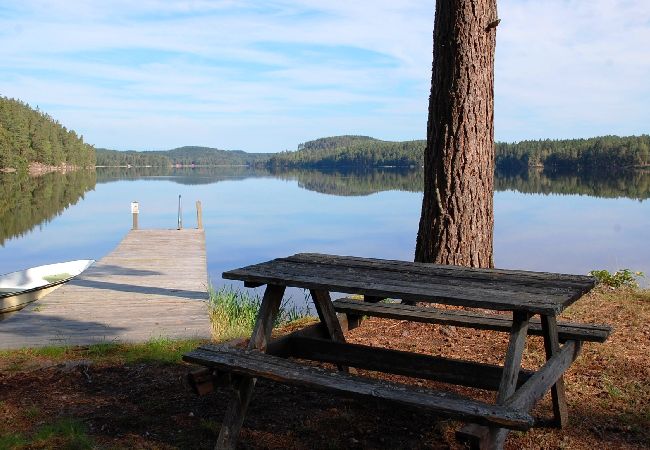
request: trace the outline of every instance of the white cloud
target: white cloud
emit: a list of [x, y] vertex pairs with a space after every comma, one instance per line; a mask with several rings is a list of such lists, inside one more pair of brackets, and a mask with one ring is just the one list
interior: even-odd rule
[[[353, 2], [315, 0], [225, 1], [85, 1], [27, 0], [6, 3], [0, 11], [0, 94], [22, 99], [40, 107], [99, 146], [122, 148], [164, 148], [190, 142], [255, 151], [293, 148], [303, 140], [338, 133], [370, 134], [383, 139], [424, 138], [429, 87], [434, 2], [384, 0]], [[646, 0], [545, 1], [499, 0], [500, 24], [497, 35], [496, 84], [496, 137], [503, 140], [648, 132], [650, 55], [645, 49], [650, 40], [650, 8]]]

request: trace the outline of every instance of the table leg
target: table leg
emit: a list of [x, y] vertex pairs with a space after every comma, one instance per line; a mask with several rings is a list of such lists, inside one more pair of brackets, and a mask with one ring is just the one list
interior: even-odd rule
[[[521, 365], [521, 360], [525, 346], [530, 316], [527, 312], [513, 312], [513, 324], [511, 329], [509, 343], [499, 389], [497, 395], [497, 404], [502, 404], [515, 392]], [[457, 438], [468, 445], [473, 449], [502, 449], [509, 430], [502, 428], [492, 428], [474, 424], [470, 424], [457, 432]]]
[[[235, 449], [240, 431], [252, 394], [257, 379], [250, 377], [241, 377], [238, 384], [233, 387], [233, 393], [225, 415], [215, 449]], [[285, 286], [267, 285], [257, 318], [256, 324], [247, 348], [265, 351], [271, 336], [274, 321], [279, 309], [285, 289]]]
[[[552, 386], [551, 391], [553, 406], [554, 418], [553, 425], [559, 428], [566, 426], [568, 422], [568, 414], [566, 400], [564, 382], [561, 376], [556, 383]], [[558, 337], [557, 321], [555, 316], [551, 316], [541, 315], [541, 321], [543, 332], [545, 351], [547, 360], [560, 351], [560, 347]]]
[[[313, 301], [320, 320], [326, 330], [332, 341], [339, 342], [345, 342], [345, 337], [333, 306], [329, 292], [324, 290], [310, 290]], [[344, 372], [348, 372], [349, 368], [347, 366], [337, 365], [338, 369]]]
[[[346, 314], [348, 321], [348, 329], [350, 330], [361, 326], [362, 321], [364, 316], [360, 315], [352, 314]], [[386, 297], [364, 295], [363, 301], [369, 303], [377, 303], [383, 300]]]
[[329, 335], [333, 341], [341, 342], [345, 342], [345, 337], [339, 322], [328, 291], [322, 290], [310, 290], [311, 295], [318, 315], [321, 322], [325, 327]]

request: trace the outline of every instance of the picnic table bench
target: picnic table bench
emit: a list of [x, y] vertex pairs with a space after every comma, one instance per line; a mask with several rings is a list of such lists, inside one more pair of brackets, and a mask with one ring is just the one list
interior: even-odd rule
[[[234, 449], [256, 379], [260, 377], [312, 389], [332, 391], [351, 396], [380, 398], [403, 406], [432, 410], [438, 415], [463, 421], [468, 424], [456, 434], [457, 438], [475, 448], [501, 448], [509, 430], [527, 430], [534, 426], [565, 426], [568, 416], [562, 375], [577, 357], [583, 341], [604, 342], [611, 331], [609, 326], [558, 322], [557, 315], [595, 286], [595, 278], [585, 276], [493, 269], [476, 269], [453, 266], [317, 254], [297, 254], [225, 272], [223, 278], [243, 281], [248, 288], [267, 285], [255, 327], [246, 350], [222, 345], [204, 345], [185, 355], [184, 360], [207, 367], [207, 381], [219, 380], [233, 386], [233, 397], [228, 406], [218, 439], [217, 448]], [[494, 365], [347, 343], [344, 332], [360, 325], [363, 315], [507, 332], [510, 336], [503, 366]], [[285, 291], [288, 286], [309, 289], [320, 322], [271, 341], [271, 331]], [[496, 391], [496, 403], [492, 404], [444, 391], [418, 388], [409, 385], [356, 376], [349, 373], [348, 367], [391, 373]], [[527, 334], [542, 335], [547, 362], [536, 371], [520, 369]], [[530, 416], [531, 408], [550, 390], [552, 395], [553, 421], [541, 421]], [[471, 311], [417, 306], [415, 302], [469, 307], [510, 313], [488, 314]], [[301, 360], [336, 364], [339, 370], [333, 371], [305, 364]], [[330, 292], [362, 295], [363, 301], [347, 298], [332, 301]], [[383, 299], [398, 299], [403, 303], [384, 303]]]

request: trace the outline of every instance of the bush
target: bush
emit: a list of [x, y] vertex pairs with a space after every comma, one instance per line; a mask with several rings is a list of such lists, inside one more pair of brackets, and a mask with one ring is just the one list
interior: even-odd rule
[[618, 288], [623, 286], [627, 287], [638, 288], [638, 279], [644, 277], [644, 272], [634, 272], [629, 269], [620, 269], [612, 274], [607, 270], [592, 270], [589, 274], [597, 279], [599, 284], [603, 284], [612, 288]]

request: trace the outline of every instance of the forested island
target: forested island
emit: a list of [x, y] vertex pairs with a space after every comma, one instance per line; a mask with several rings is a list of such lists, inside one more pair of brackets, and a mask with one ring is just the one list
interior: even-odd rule
[[0, 169], [6, 171], [19, 170], [26, 170], [31, 166], [40, 165], [41, 169], [46, 171], [50, 168], [72, 168], [87, 167], [91, 168], [95, 166], [95, 151], [92, 146], [84, 143], [83, 138], [65, 127], [48, 115], [18, 100], [0, 97]]
[[[556, 140], [531, 140], [514, 143], [495, 143], [496, 167], [501, 170], [540, 167], [552, 169], [582, 170], [605, 170], [650, 166], [650, 135], [625, 137], [607, 136], [584, 139]], [[421, 167], [424, 163], [424, 151], [427, 141], [419, 140], [399, 142], [383, 141], [365, 136], [340, 136], [315, 140], [300, 144], [296, 152], [282, 152], [271, 156], [268, 163], [269, 167], [282, 168], [386, 167], [384, 166], [407, 167]]]

